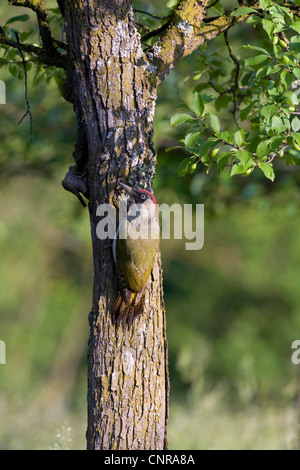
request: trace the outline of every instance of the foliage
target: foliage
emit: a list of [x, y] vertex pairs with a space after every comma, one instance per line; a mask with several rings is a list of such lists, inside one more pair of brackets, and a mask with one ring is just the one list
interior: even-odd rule
[[[48, 83], [53, 79], [58, 84], [59, 91], [65, 78], [65, 71], [52, 66], [45, 66], [41, 61], [34, 57], [29, 52], [23, 51], [23, 55], [25, 63], [25, 67], [19, 49], [2, 43], [0, 50], [1, 55], [0, 60], [0, 67], [7, 66], [9, 71], [12, 76], [24, 80], [25, 68], [27, 72], [34, 68], [33, 86], [37, 86], [43, 79]], [[35, 47], [39, 45], [34, 43], [39, 41], [36, 25], [31, 16], [27, 14], [10, 17], [2, 27], [2, 33], [10, 40], [16, 43], [27, 44], [29, 39]], [[62, 30], [62, 17], [58, 8], [48, 9], [51, 15], [49, 19], [51, 26], [55, 33]], [[64, 55], [66, 52], [63, 48], [58, 48], [59, 52]], [[27, 29], [24, 31], [25, 23]]]
[[[183, 105], [181, 111], [172, 116], [170, 125], [175, 126], [184, 123], [193, 124], [188, 129], [185, 138], [181, 140], [186, 150], [191, 156], [182, 160], [178, 168], [179, 177], [196, 170], [198, 164], [202, 163], [209, 170], [215, 166], [219, 174], [229, 166], [231, 176], [239, 174], [249, 176], [255, 168], [260, 169], [268, 179], [273, 181], [275, 177], [273, 165], [275, 157], [282, 159], [287, 165], [300, 163], [300, 121], [299, 117], [300, 69], [300, 20], [291, 10], [270, 0], [261, 0], [261, 11], [242, 7], [232, 13], [236, 16], [244, 14], [251, 10], [256, 13], [246, 21], [256, 28], [262, 27], [266, 36], [261, 45], [249, 44], [243, 45], [240, 49], [249, 51], [253, 54], [243, 59], [236, 58], [226, 32], [225, 39], [228, 49], [229, 57], [225, 60], [220, 52], [206, 53], [206, 44], [197, 55], [197, 70], [193, 78], [199, 82], [195, 87], [191, 106]], [[225, 112], [233, 114], [230, 122], [221, 119]]]

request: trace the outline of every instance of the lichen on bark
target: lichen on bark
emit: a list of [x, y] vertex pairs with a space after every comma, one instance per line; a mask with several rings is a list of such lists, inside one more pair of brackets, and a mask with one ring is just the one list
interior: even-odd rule
[[130, 326], [114, 324], [111, 317], [111, 308], [117, 292], [116, 279], [111, 250], [105, 248], [109, 242], [100, 240], [96, 237], [97, 207], [103, 202], [114, 202], [119, 180], [134, 186], [150, 189], [155, 170], [156, 156], [153, 144], [153, 120], [156, 97], [156, 88], [148, 77], [148, 60], [142, 50], [140, 36], [136, 29], [133, 13], [129, 2], [111, 2], [73, 2], [66, 5], [65, 15], [72, 67], [71, 76], [75, 109], [86, 135], [87, 151], [85, 166], [88, 177], [88, 188], [94, 264], [94, 288], [89, 347], [88, 423], [87, 441], [89, 449], [163, 449], [166, 445], [166, 427], [168, 411], [168, 380], [165, 317], [162, 289], [162, 274], [159, 253], [148, 283], [144, 311]]

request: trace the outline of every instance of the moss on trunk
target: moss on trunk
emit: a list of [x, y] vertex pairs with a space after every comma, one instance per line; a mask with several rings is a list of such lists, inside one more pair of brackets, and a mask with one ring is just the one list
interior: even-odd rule
[[106, 249], [108, 241], [99, 240], [96, 235], [96, 226], [99, 220], [95, 213], [99, 203], [115, 201], [117, 181], [123, 181], [137, 187], [150, 188], [154, 176], [156, 157], [153, 145], [153, 119], [156, 96], [156, 91], [151, 82], [151, 72], [148, 61], [141, 48], [140, 36], [135, 27], [132, 10], [127, 1], [111, 2], [97, 2], [76, 1], [67, 3], [65, 15], [72, 67], [69, 73], [73, 91], [75, 112], [78, 118], [79, 135], [86, 143], [86, 149], [77, 159], [88, 174], [88, 189], [94, 264], [94, 287], [89, 348], [88, 411], [88, 449], [163, 449], [166, 445], [166, 428], [168, 409], [168, 380], [165, 317], [162, 289], [162, 275], [159, 253], [150, 279], [143, 313], [130, 327], [112, 324], [111, 310], [117, 291], [116, 278], [111, 249]]

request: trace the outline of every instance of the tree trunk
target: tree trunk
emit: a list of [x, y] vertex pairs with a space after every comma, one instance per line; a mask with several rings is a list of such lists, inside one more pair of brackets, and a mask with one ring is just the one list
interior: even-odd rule
[[168, 410], [168, 388], [167, 347], [160, 258], [158, 254], [148, 285], [144, 310], [131, 326], [114, 324], [111, 317], [111, 309], [117, 293], [116, 277], [109, 240], [99, 240], [96, 235], [96, 226], [100, 219], [95, 214], [100, 203], [116, 204], [118, 180], [133, 186], [150, 189], [155, 170], [156, 157], [153, 147], [153, 119], [156, 96], [156, 90], [151, 68], [141, 48], [140, 36], [136, 30], [130, 0], [77, 1], [67, 2], [65, 16], [71, 61], [69, 74], [78, 124], [78, 141], [74, 155], [79, 171], [87, 173], [89, 206], [93, 247], [94, 271], [93, 307], [90, 316], [91, 325], [88, 358], [88, 418], [87, 441], [88, 449], [166, 449], [166, 429]]

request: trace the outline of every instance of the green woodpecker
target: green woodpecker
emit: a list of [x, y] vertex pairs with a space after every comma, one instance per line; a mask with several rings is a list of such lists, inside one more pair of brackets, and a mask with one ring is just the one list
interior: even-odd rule
[[118, 321], [122, 320], [126, 322], [131, 322], [135, 317], [141, 313], [143, 308], [145, 295], [145, 287], [151, 272], [159, 245], [159, 234], [160, 230], [158, 221], [156, 219], [157, 207], [157, 202], [153, 194], [146, 190], [132, 188], [122, 183], [120, 184], [130, 197], [132, 202], [128, 209], [127, 216], [121, 221], [113, 242], [113, 255], [116, 267], [119, 288], [119, 292], [113, 307], [113, 318]]

